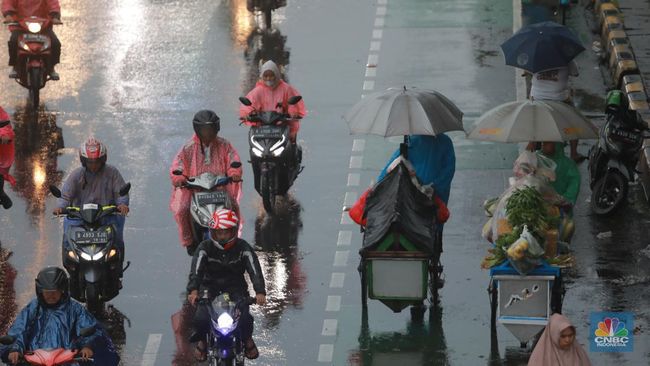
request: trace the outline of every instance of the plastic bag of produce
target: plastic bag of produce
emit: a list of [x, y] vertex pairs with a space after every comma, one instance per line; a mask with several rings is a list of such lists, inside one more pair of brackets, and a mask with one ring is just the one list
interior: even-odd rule
[[522, 233], [517, 241], [511, 244], [506, 251], [507, 258], [514, 269], [523, 276], [529, 273], [541, 264], [542, 257], [545, 252], [538, 242], [534, 235], [528, 231], [527, 226], [524, 226]]

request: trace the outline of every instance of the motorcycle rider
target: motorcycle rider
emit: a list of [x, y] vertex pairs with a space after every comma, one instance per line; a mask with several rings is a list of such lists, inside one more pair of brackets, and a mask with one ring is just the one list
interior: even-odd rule
[[15, 135], [11, 125], [9, 116], [4, 109], [0, 106], [0, 203], [5, 209], [9, 209], [12, 205], [12, 202], [9, 196], [4, 192], [4, 182], [8, 181], [11, 185], [15, 185], [15, 179], [8, 173], [13, 163], [15, 155], [14, 139]]
[[275, 62], [269, 60], [262, 65], [260, 74], [260, 78], [255, 87], [245, 96], [252, 102], [251, 106], [240, 105], [240, 117], [244, 118], [257, 111], [273, 111], [277, 110], [279, 104], [282, 109], [283, 113], [287, 113], [296, 119], [287, 122], [290, 129], [290, 141], [295, 144], [300, 125], [299, 119], [303, 118], [307, 114], [303, 100], [294, 105], [288, 105], [288, 99], [293, 96], [297, 96], [301, 94], [293, 87], [283, 80], [279, 69]]
[[[62, 24], [60, 17], [61, 12], [59, 2], [59, 0], [3, 0], [2, 5], [2, 13], [5, 18], [5, 22], [12, 22], [21, 20], [27, 17], [34, 16], [42, 18], [49, 18], [53, 24]], [[53, 67], [60, 62], [61, 44], [58, 38], [51, 27], [47, 33], [51, 40], [51, 50], [50, 59], [48, 65], [50, 78], [57, 81], [60, 77]], [[10, 75], [11, 78], [17, 78], [18, 75], [15, 69], [18, 50], [18, 37], [25, 31], [15, 26], [10, 26], [11, 36], [8, 42], [9, 56], [9, 64], [12, 68]]]
[[[210, 238], [200, 243], [193, 257], [187, 290], [189, 303], [195, 305], [199, 296], [207, 290], [210, 301], [223, 292], [227, 292], [235, 301], [249, 295], [248, 286], [243, 274], [247, 272], [256, 294], [256, 303], [263, 306], [266, 302], [265, 280], [258, 259], [251, 245], [237, 236], [239, 223], [239, 219], [234, 211], [226, 209], [219, 209], [213, 215], [210, 225]], [[245, 356], [250, 359], [258, 358], [259, 353], [252, 337], [253, 331], [253, 319], [246, 306], [242, 313], [240, 321], [242, 333], [242, 338], [245, 342]], [[189, 341], [202, 340], [208, 332], [210, 321], [208, 304], [197, 306], [193, 321], [193, 333]], [[197, 345], [197, 358], [201, 359], [205, 358], [206, 347], [204, 341], [200, 341]]]
[[[57, 200], [57, 206], [53, 211], [53, 215], [61, 215], [67, 206], [81, 207], [87, 203], [93, 203], [101, 205], [116, 205], [120, 215], [111, 215], [103, 218], [103, 225], [114, 224], [117, 230], [115, 243], [122, 253], [120, 260], [124, 259], [124, 249], [123, 233], [125, 217], [129, 212], [129, 196], [120, 196], [119, 191], [126, 183], [117, 168], [106, 163], [107, 159], [107, 147], [100, 141], [94, 137], [90, 137], [80, 146], [79, 155], [82, 166], [71, 172], [63, 185], [61, 198]], [[63, 254], [70, 250], [70, 246], [65, 234], [70, 226], [80, 225], [79, 220], [71, 219], [65, 217], [64, 223]]]
[[[237, 168], [230, 167], [232, 163], [241, 161], [239, 155], [233, 146], [225, 139], [217, 135], [220, 130], [220, 119], [213, 110], [200, 110], [195, 114], [192, 122], [194, 133], [192, 137], [180, 150], [173, 161], [170, 170], [170, 178], [174, 189], [171, 196], [170, 209], [174, 213], [174, 218], [177, 223], [181, 245], [187, 249], [188, 254], [192, 256], [199, 243], [194, 241], [192, 231], [192, 221], [190, 209], [192, 191], [180, 188], [187, 182], [186, 177], [195, 176], [208, 172], [218, 175], [227, 175], [235, 182], [241, 182], [242, 170], [241, 166]], [[241, 183], [228, 185], [226, 190], [234, 200], [236, 204], [240, 200]], [[184, 175], [174, 175], [173, 171], [177, 169], [183, 171]]]
[[84, 306], [70, 297], [68, 292], [69, 280], [67, 273], [63, 269], [56, 267], [46, 267], [38, 273], [35, 282], [36, 299], [32, 300], [18, 315], [8, 333], [17, 340], [2, 353], [2, 360], [14, 365], [18, 364], [21, 355], [30, 350], [58, 348], [73, 349], [80, 349], [79, 356], [86, 359], [93, 357], [94, 342], [99, 336], [98, 332], [84, 338], [79, 336], [80, 331], [85, 328], [96, 327], [97, 323], [94, 317], [86, 310]]

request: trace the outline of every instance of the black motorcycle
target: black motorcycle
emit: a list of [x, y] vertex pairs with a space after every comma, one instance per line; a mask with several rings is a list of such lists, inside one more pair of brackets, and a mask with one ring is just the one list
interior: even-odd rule
[[286, 6], [286, 0], [247, 0], [247, 10], [253, 13], [257, 11], [262, 12], [264, 16], [264, 22], [267, 29], [271, 29], [272, 12], [278, 8]]
[[[63, 213], [68, 218], [82, 221], [79, 226], [70, 226], [64, 235], [67, 239], [71, 249], [62, 253], [63, 264], [70, 275], [70, 293], [73, 298], [86, 303], [89, 311], [96, 314], [102, 311], [104, 303], [116, 297], [121, 289], [121, 274], [128, 268], [130, 261], [123, 269], [124, 253], [115, 243], [117, 229], [114, 224], [102, 225], [102, 219], [109, 216], [118, 214], [117, 207], [113, 205], [102, 206], [94, 203], [87, 203], [79, 207], [66, 207]], [[119, 191], [119, 196], [126, 196], [130, 190], [131, 186], [128, 182]], [[61, 198], [61, 192], [57, 187], [49, 186], [51, 192], [56, 198]]]
[[222, 293], [210, 302], [206, 293], [198, 302], [209, 306], [210, 324], [210, 332], [206, 335], [207, 353], [207, 364], [217, 366], [243, 366], [245, 362], [245, 340], [241, 337], [240, 320], [243, 313], [248, 312], [249, 305], [254, 304], [256, 299], [252, 297], [247, 297], [237, 300], [233, 299], [228, 293]]
[[636, 113], [608, 113], [606, 124], [600, 130], [598, 143], [591, 148], [589, 155], [589, 166], [592, 210], [598, 215], [606, 215], [612, 213], [627, 201], [628, 185], [635, 180], [635, 170], [644, 139], [650, 137], [647, 126], [637, 119]]
[[[264, 207], [267, 213], [273, 213], [276, 205], [276, 197], [285, 195], [301, 171], [302, 150], [298, 144], [290, 142], [288, 121], [297, 119], [287, 113], [274, 111], [255, 111], [244, 120], [252, 124], [249, 134], [250, 155], [254, 176], [255, 188], [262, 198]], [[295, 96], [288, 99], [288, 105], [294, 105], [301, 100], [302, 96]], [[245, 97], [239, 97], [240, 102], [248, 107], [253, 103]], [[278, 103], [279, 108], [282, 103]]]

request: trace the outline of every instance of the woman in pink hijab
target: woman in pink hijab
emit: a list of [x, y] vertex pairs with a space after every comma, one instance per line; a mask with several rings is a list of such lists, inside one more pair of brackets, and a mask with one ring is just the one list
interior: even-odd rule
[[575, 328], [565, 316], [556, 313], [551, 316], [528, 362], [528, 366], [592, 366], [586, 352], [583, 348], [576, 340], [576, 332]]

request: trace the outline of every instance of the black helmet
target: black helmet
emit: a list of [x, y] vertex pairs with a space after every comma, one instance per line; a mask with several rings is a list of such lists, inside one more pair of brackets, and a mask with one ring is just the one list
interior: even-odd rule
[[41, 305], [47, 306], [43, 297], [43, 290], [59, 290], [63, 292], [62, 300], [63, 299], [67, 298], [69, 290], [69, 277], [65, 270], [58, 267], [50, 266], [52, 267], [47, 267], [41, 270], [38, 274], [35, 281], [35, 287], [38, 300]]
[[220, 119], [214, 111], [208, 110], [200, 110], [195, 114], [192, 122], [194, 131], [198, 135], [199, 128], [206, 126], [212, 126], [216, 132], [220, 132]]

